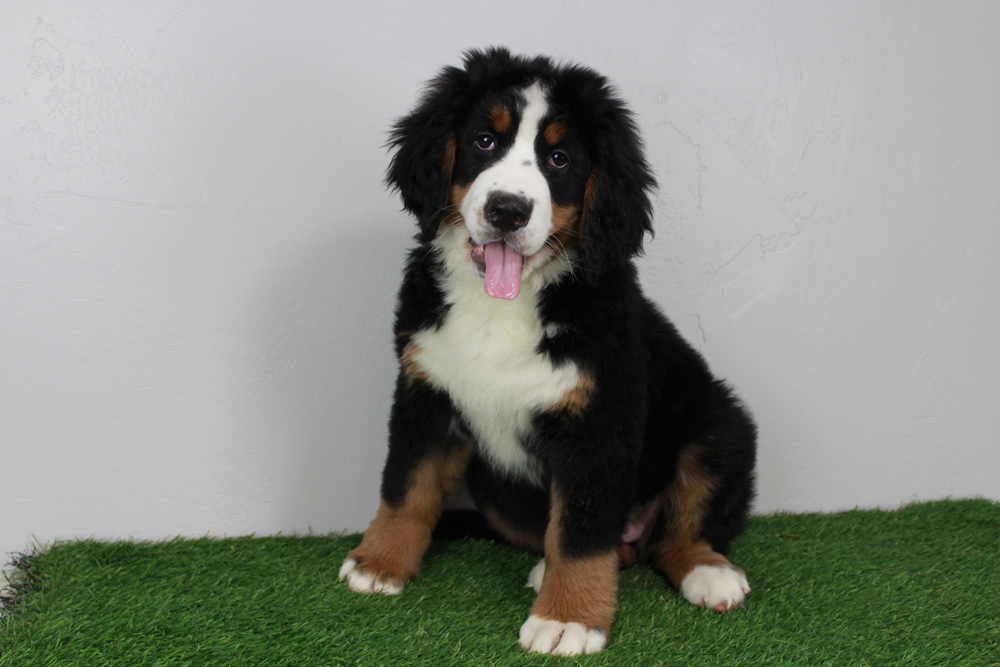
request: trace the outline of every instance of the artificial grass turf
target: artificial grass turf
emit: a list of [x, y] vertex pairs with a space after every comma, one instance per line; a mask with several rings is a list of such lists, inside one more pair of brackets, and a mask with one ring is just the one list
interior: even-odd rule
[[646, 568], [632, 568], [621, 575], [618, 612], [610, 646], [600, 654], [569, 659], [528, 654], [516, 645], [517, 630], [526, 617], [535, 594], [523, 584], [537, 557], [483, 540], [435, 541], [425, 559], [423, 574], [398, 597], [357, 595], [336, 581], [341, 559], [360, 541], [360, 535], [183, 540], [155, 543], [64, 542], [15, 559], [20, 601], [0, 621], [0, 666], [205, 665], [426, 665], [738, 665], [839, 666], [886, 665], [1000, 665], [1000, 504], [984, 500], [921, 503], [896, 511], [856, 511], [830, 515], [782, 515], [752, 519], [748, 532], [733, 546], [732, 560], [747, 570], [753, 590], [744, 608], [727, 615], [691, 607]]

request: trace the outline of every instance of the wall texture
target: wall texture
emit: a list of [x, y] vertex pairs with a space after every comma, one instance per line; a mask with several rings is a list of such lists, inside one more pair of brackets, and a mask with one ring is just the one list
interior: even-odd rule
[[612, 77], [635, 109], [659, 179], [656, 235], [640, 265], [649, 292], [751, 405], [761, 426], [759, 512], [895, 505], [914, 499], [977, 495], [1000, 498], [1000, 375], [998, 289], [1000, 282], [1000, 126], [997, 122], [1000, 3], [903, 1], [563, 3], [508, 2], [506, 12], [464, 1], [356, 3], [190, 2], [128, 3], [39, 0], [0, 6], [0, 553], [74, 536], [151, 537], [362, 529], [375, 508], [394, 367], [389, 332], [400, 263], [414, 229], [381, 185], [387, 125], [410, 107], [421, 83], [468, 47], [499, 43], [585, 62]]

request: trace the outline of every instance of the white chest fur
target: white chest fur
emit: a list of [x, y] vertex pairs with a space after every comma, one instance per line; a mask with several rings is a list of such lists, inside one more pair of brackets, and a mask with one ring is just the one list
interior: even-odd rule
[[576, 365], [568, 363], [557, 366], [536, 350], [545, 332], [537, 314], [537, 289], [524, 289], [513, 302], [494, 299], [485, 294], [481, 280], [466, 270], [451, 275], [445, 288], [451, 308], [441, 327], [421, 330], [411, 338], [416, 347], [413, 359], [433, 386], [447, 392], [471, 429], [481, 451], [495, 468], [517, 477], [538, 481], [538, 463], [526, 452], [521, 443], [530, 430], [532, 417], [539, 411], [556, 404], [579, 384], [580, 372]]

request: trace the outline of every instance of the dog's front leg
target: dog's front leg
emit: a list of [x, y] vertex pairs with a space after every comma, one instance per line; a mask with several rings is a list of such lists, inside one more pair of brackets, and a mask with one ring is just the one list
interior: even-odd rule
[[445, 496], [465, 469], [471, 455], [472, 447], [449, 436], [451, 408], [447, 398], [425, 385], [415, 385], [401, 374], [390, 421], [389, 453], [383, 473], [380, 506], [360, 545], [349, 553], [340, 570], [340, 581], [347, 581], [352, 590], [365, 593], [398, 594], [419, 571], [422, 558], [429, 544], [432, 531], [439, 518]]
[[584, 550], [566, 537], [566, 531], [580, 530], [574, 524], [578, 519], [567, 509], [567, 501], [555, 481], [552, 486], [550, 516], [545, 538], [544, 566], [539, 593], [529, 617], [520, 630], [520, 644], [533, 652], [570, 655], [595, 653], [606, 647], [615, 610], [619, 564], [617, 546], [611, 542], [604, 547], [597, 543]]

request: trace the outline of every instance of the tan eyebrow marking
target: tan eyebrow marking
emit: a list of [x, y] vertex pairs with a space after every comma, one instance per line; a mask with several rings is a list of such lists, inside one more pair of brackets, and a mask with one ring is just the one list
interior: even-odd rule
[[553, 146], [559, 143], [566, 136], [568, 129], [566, 125], [561, 121], [556, 120], [548, 125], [544, 132], [544, 137], [549, 146]]
[[497, 104], [489, 111], [489, 117], [492, 124], [497, 133], [504, 133], [508, 131], [512, 124], [512, 119], [510, 111], [503, 105]]

